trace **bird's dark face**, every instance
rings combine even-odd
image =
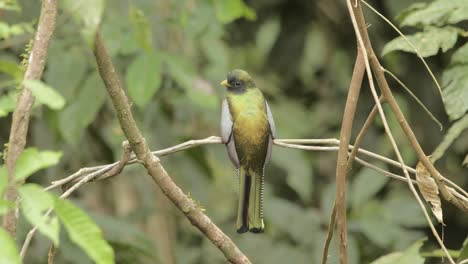
[[[222,85],[228,89],[228,90],[236,92],[241,92],[247,90],[245,89],[254,88],[255,84],[253,80],[247,72],[242,70],[237,69],[232,71],[227,74],[227,78],[220,84]]]

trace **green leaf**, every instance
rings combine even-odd
[[[59,122],[59,128],[62,135],[68,143],[73,144],[78,143],[86,127],[93,122],[97,114],[105,102],[106,96],[105,88],[101,79],[97,73],[93,73],[88,77],[71,104],[66,107],[65,110],[60,113]]]
[[[274,227],[288,233],[294,241],[305,243],[313,243],[313,238],[304,235],[304,230],[314,230],[319,233],[320,227],[320,215],[318,212],[304,209],[293,203],[287,200],[278,198],[269,198],[265,204],[265,219]]]
[[[452,121],[457,119],[463,116],[468,109],[468,64],[464,64],[460,65],[457,65],[448,69],[443,72],[442,78],[442,82],[443,92],[445,100],[444,105],[447,113],[449,117]]]
[[[168,73],[171,78],[176,81],[178,85],[187,90],[191,89],[195,75],[195,70],[193,64],[185,57],[178,55],[180,54],[168,53],[163,53],[164,62],[167,63]]]
[[[461,261],[468,259],[468,238],[466,238],[463,244],[463,246],[461,250],[460,249],[460,254],[457,260],[457,263],[461,263]]]
[[[56,199],[55,204],[55,208],[57,215],[64,225],[69,235],[70,239],[86,252],[87,254],[95,263],[100,264],[115,263],[113,249],[103,238],[102,232],[96,224],[91,220],[87,214],[67,200]]]
[[[452,65],[459,64],[468,64],[468,43],[466,43],[466,44],[462,46],[454,52],[451,58],[451,63]]]
[[[360,207],[368,201],[373,198],[374,195],[383,188],[388,181],[388,178],[381,175],[373,170],[369,168],[362,168],[359,172],[354,181],[352,182],[350,195],[351,205],[354,210]]]
[[[39,151],[35,148],[28,148],[23,151],[18,159],[16,166],[15,179],[18,181],[25,179],[37,171],[54,165],[58,163],[62,155],[62,152],[48,151]]]
[[[427,57],[435,55],[439,52],[439,48],[444,52],[453,47],[457,41],[459,29],[454,27],[445,27],[441,28],[433,27],[429,27],[423,31],[415,34],[406,36],[406,37],[417,49],[422,57]],[[411,46],[404,38],[400,36],[387,43],[384,47],[382,51],[382,56],[384,56],[392,51],[399,50],[412,53],[417,53]]]
[[[24,84],[26,88],[30,89],[37,101],[46,105],[50,108],[56,110],[62,109],[65,104],[65,99],[57,92],[51,87],[41,81],[37,80],[24,80],[23,84]]]
[[[153,96],[159,89],[161,85],[162,76],[161,57],[154,52],[144,52],[139,55],[128,67],[125,77],[126,85],[130,96],[137,105],[142,108],[151,100]]]
[[[241,0],[214,0],[215,9],[217,18],[220,22],[225,24],[233,21],[239,18],[243,17],[249,20],[256,20],[256,14],[254,10],[248,6]]]
[[[8,177],[6,167],[4,165],[0,165],[0,197],[3,197],[3,194],[6,188],[8,182],[7,177]]]
[[[12,11],[21,11],[21,6],[19,5],[18,4],[16,0],[9,0],[7,1],[0,1],[0,9]]]
[[[145,15],[143,11],[131,3],[129,10],[129,16],[133,31],[136,39],[138,43],[141,47],[147,51],[150,51],[152,47],[152,36],[151,27],[150,23],[148,19]]]
[[[104,9],[104,0],[82,0],[78,1],[74,0],[63,0],[63,8],[70,14],[71,14],[76,23],[81,27],[81,33],[84,37],[88,44],[93,47],[94,42],[94,38],[100,23]]]
[[[430,159],[434,163],[440,158],[444,155],[445,152],[450,146],[460,135],[464,130],[468,128],[468,114],[465,114],[462,118],[456,121],[448,130],[440,144],[437,147],[432,154]]]
[[[0,256],[1,256],[0,260],[0,264],[18,264],[22,263],[21,258],[20,260],[19,252],[18,250],[15,242],[6,231],[2,228],[0,228]]]
[[[310,201],[312,195],[313,177],[313,172],[310,165],[309,161],[306,157],[303,152],[292,149],[277,148],[273,152],[273,162],[277,165],[284,169],[287,174],[286,183],[300,196],[303,201]]]
[[[402,252],[397,252],[386,255],[379,258],[371,263],[372,264],[423,264],[425,260],[424,258],[420,256],[419,250],[425,240],[425,239],[418,241],[411,246],[406,250]]]
[[[382,204],[385,209],[383,212],[383,217],[387,219],[392,223],[401,225],[407,227],[426,227],[427,223],[421,210],[417,202],[408,190],[393,190],[386,195],[388,196]]]
[[[43,189],[41,186],[34,184],[26,184],[18,188],[18,191],[21,198],[21,209],[27,220],[33,225],[37,226],[38,230],[43,234],[52,240],[55,245],[59,245],[59,223],[57,217],[53,216],[46,216],[44,215],[47,210],[54,207],[54,199],[52,195],[45,191]]]
[[[14,79],[17,80],[21,80],[23,75],[23,71],[19,64],[15,62],[7,60],[0,60],[0,72],[2,72],[10,76]]]
[[[87,54],[85,48],[77,47],[73,46],[69,48],[69,44],[60,42],[51,42],[52,46],[49,48],[47,66],[47,70],[44,74],[46,83],[58,90],[67,101],[71,102],[75,100],[78,86],[83,80],[88,69]],[[63,59],[63,54],[67,53],[67,59]]]
[[[6,116],[9,113],[14,111],[16,104],[17,97],[17,93],[16,91],[12,91],[5,95],[1,96],[0,97],[0,117]]]
[[[403,16],[402,15],[401,26],[419,26],[436,25],[455,24],[463,20],[468,19],[468,1],[464,0],[437,0],[427,5],[421,5],[414,8],[408,13],[408,10],[405,10],[407,14]]]

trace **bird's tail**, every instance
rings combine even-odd
[[[243,233],[249,231],[255,233],[261,233],[264,231],[263,212],[263,171],[258,172],[247,169],[241,167],[239,172],[239,182],[240,186],[239,191],[239,198],[237,222],[237,233]]]

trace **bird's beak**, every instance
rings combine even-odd
[[[223,80],[220,84],[225,87],[228,88],[230,88],[230,86],[228,82],[226,81],[228,80]]]

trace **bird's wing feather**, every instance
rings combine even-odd
[[[273,139],[276,138],[276,130],[275,123],[273,119],[272,113],[268,104],[266,100],[265,101],[266,108],[267,114],[267,116],[270,128],[270,132]]]
[[[271,154],[272,150],[273,140],[276,136],[276,129],[272,114],[272,113],[266,100],[265,101],[266,108],[268,121],[270,128],[270,134],[268,142],[267,153],[265,159],[265,164],[268,164],[271,158]]]
[[[228,155],[231,160],[231,161],[238,169],[239,165],[240,167],[238,157],[236,152],[235,145],[234,137],[232,135],[233,122],[231,116],[228,104],[226,99],[224,99],[222,103],[221,120],[221,135],[223,143],[226,144]]]

